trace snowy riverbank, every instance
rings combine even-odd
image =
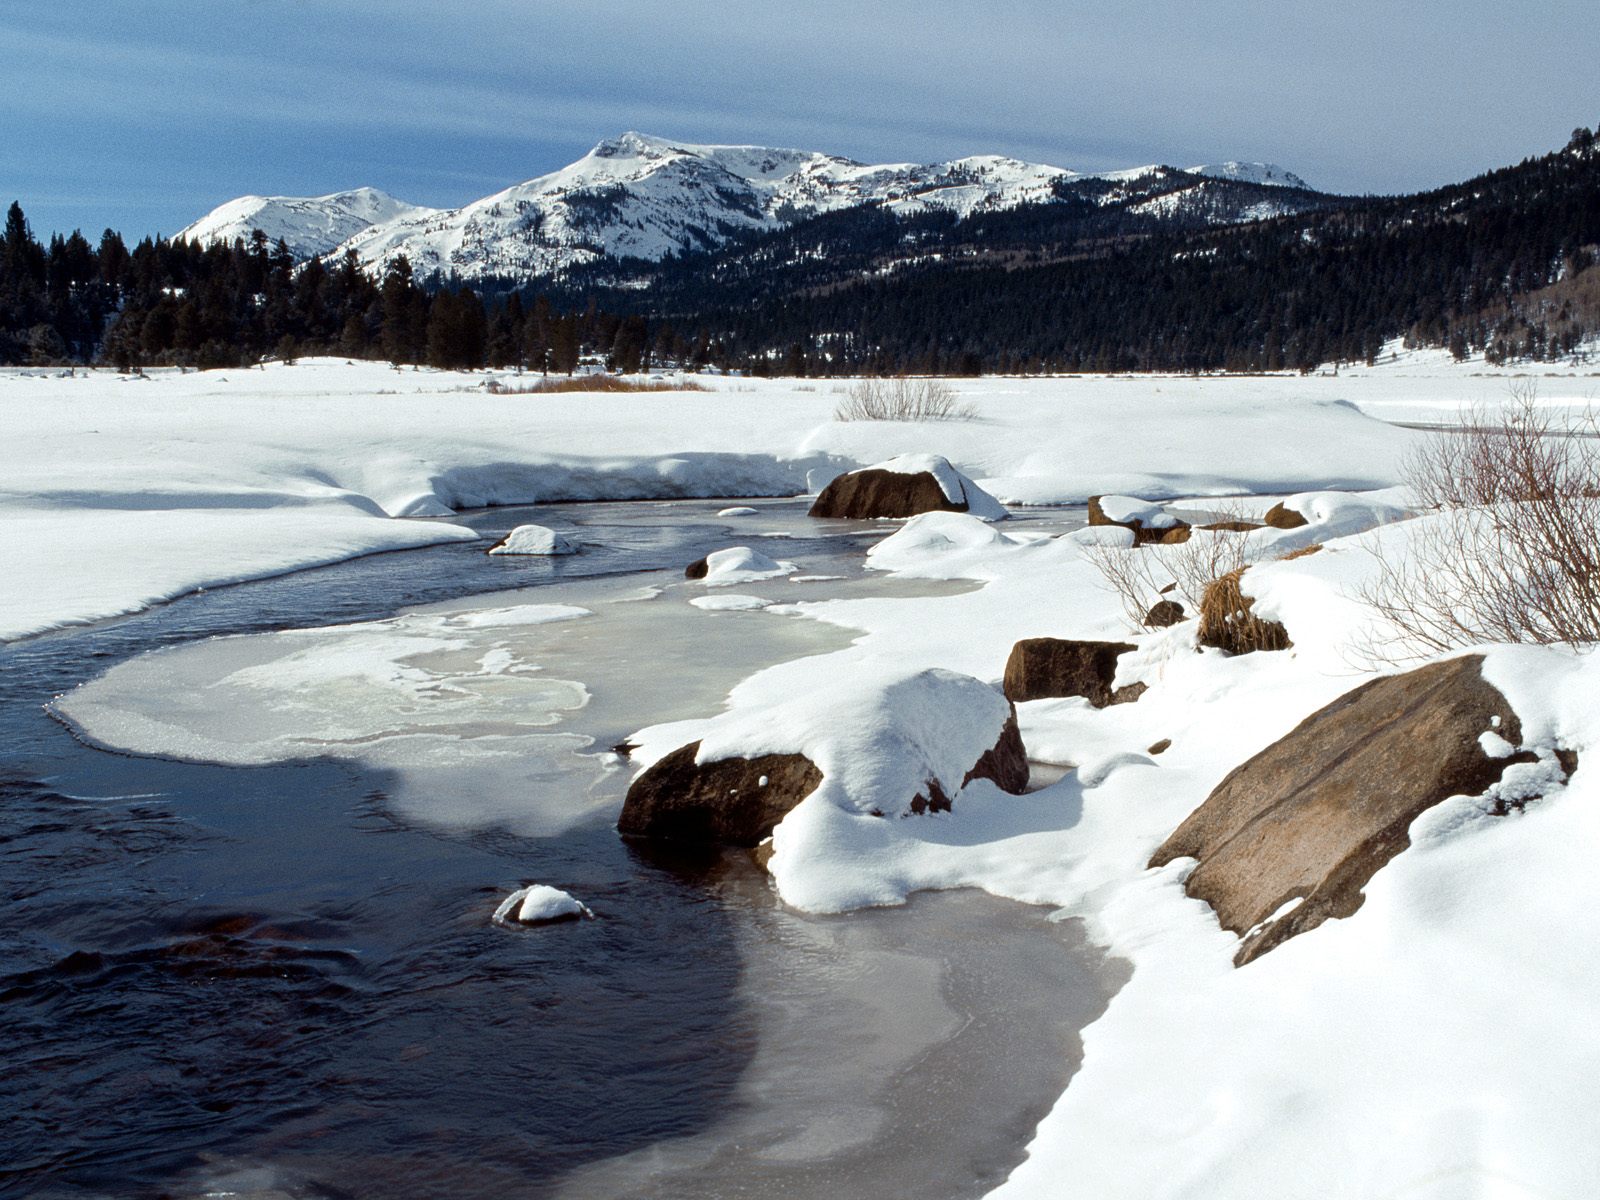
[[[1312,520],[1290,540],[1324,543],[1319,553],[1250,568],[1258,614],[1285,623],[1293,648],[1231,657],[1195,644],[1192,623],[1133,635],[1080,535],[1019,537],[967,517],[942,515],[874,548],[873,565],[910,576],[978,579],[983,587],[954,595],[827,600],[704,619],[792,620],[796,613],[859,633],[851,647],[760,671],[733,689],[724,712],[641,731],[638,763],[697,739],[784,738],[763,714],[800,712],[818,739],[860,681],[937,667],[996,683],[1015,641],[1035,637],[1135,639],[1121,682],[1149,685],[1137,702],[1096,710],[1080,699],[1028,701],[1018,712],[1029,756],[1066,773],[1038,792],[1010,797],[981,779],[961,790],[950,813],[888,821],[811,794],[778,825],[770,869],[787,903],[817,913],[899,903],[917,889],[972,887],[1083,918],[1097,944],[1132,965],[1133,976],[1084,1035],[1085,1061],[999,1196],[1162,1199],[1587,1196],[1600,1169],[1595,1140],[1600,894],[1589,860],[1600,837],[1600,780],[1587,766],[1508,816],[1473,798],[1448,799],[1411,824],[1409,846],[1370,879],[1362,905],[1235,969],[1236,937],[1182,887],[1192,859],[1148,870],[1149,856],[1230,771],[1337,697],[1399,664],[1371,660],[1370,612],[1357,598],[1379,541],[1398,556],[1425,519],[1360,528],[1400,516],[1390,493],[1377,504],[1325,496],[1299,505]],[[9,636],[120,611],[201,584],[419,540],[472,536],[447,522],[394,518],[492,502],[601,496],[799,492],[830,471],[907,452],[941,453],[1004,501],[1065,501],[1117,490],[1149,498],[1385,487],[1419,435],[1365,414],[1408,420],[1504,399],[1509,380],[1422,356],[1335,378],[979,380],[958,385],[976,421],[923,426],[832,423],[833,384],[716,380],[712,392],[609,396],[485,396],[470,377],[321,363],[222,377],[0,379],[0,402],[12,428],[0,516],[15,552],[2,617]],[[1484,673],[1520,716],[1525,747],[1592,755],[1600,741],[1600,660],[1561,648],[1491,647]],[[1596,379],[1544,372],[1543,402],[1582,403]],[[848,753],[874,753],[866,728]],[[1251,538],[1289,544],[1272,529]]]
[[[7,577],[0,598],[0,640],[125,613],[185,592],[375,552],[472,536],[449,523],[391,518],[443,516],[458,508],[555,500],[790,495],[813,490],[839,471],[909,452],[942,454],[1006,503],[1064,503],[1107,491],[1154,497],[1390,484],[1411,434],[1362,415],[1355,405],[1403,421],[1505,396],[1506,377],[1481,375],[1436,356],[1413,356],[1375,369],[1303,378],[1090,377],[959,381],[955,385],[978,419],[944,424],[838,423],[830,418],[847,385],[828,381],[704,380],[705,393],[489,395],[486,374],[396,370],[380,364],[317,360],[250,371],[154,372],[142,380],[107,372],[0,371],[0,529],[7,547]],[[1586,396],[1595,382],[1553,375],[1548,392]]]

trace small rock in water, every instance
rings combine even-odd
[[[487,552],[492,555],[527,555],[550,556],[573,554],[579,552],[576,545],[547,527],[531,524],[513,528],[503,540]]]
[[[515,891],[499,904],[492,919],[501,925],[524,924],[542,924],[593,917],[593,911],[562,890],[546,885],[535,884]]]

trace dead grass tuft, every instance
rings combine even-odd
[[[710,390],[693,380],[671,381],[634,381],[618,376],[597,374],[559,378],[545,378],[526,384],[510,384],[497,380],[491,380],[486,389],[494,395],[521,395],[563,393],[633,393],[704,392]]]
[[[1252,613],[1253,599],[1242,592],[1241,579],[1247,568],[1240,567],[1215,579],[1205,588],[1200,605],[1197,639],[1201,645],[1213,646],[1232,654],[1289,649],[1292,644],[1285,628],[1280,622],[1264,620]]]

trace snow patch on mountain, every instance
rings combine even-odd
[[[282,239],[297,260],[328,253],[353,236],[374,225],[437,211],[415,206],[369,186],[319,197],[243,196],[223,204],[179,232],[175,238],[207,244],[247,239],[259,228],[273,244]]]
[[[1310,185],[1301,177],[1274,163],[1229,161],[1224,163],[1194,166],[1185,169],[1191,174],[1263,185],[1306,190],[1312,190]]]

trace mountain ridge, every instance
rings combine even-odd
[[[530,281],[606,260],[659,261],[674,254],[715,249],[741,234],[768,232],[820,215],[873,204],[902,217],[943,211],[962,219],[1060,199],[1071,191],[1130,185],[1171,168],[1155,165],[1110,172],[1089,173],[997,155],[977,155],[940,162],[869,164],[822,152],[749,145],[699,144],[631,131],[602,141],[576,162],[453,209],[421,208],[369,188],[322,197],[244,197],[230,201],[179,232],[180,239],[227,242],[260,227],[273,242],[281,236],[297,258],[354,254],[374,274],[404,255],[419,278],[439,274],[470,281],[488,278]],[[1274,164],[1229,162],[1189,169],[1191,176],[1308,191],[1304,179]],[[1277,215],[1274,206],[1258,207],[1238,220]],[[366,220],[352,197],[382,198],[368,203]]]

